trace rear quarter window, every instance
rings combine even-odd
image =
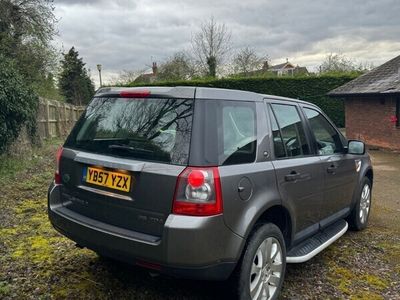
[[[255,104],[254,102],[219,100],[207,100],[197,99],[195,106],[195,112],[191,151],[190,157],[192,165],[227,165],[251,163],[255,161],[256,157],[257,137],[257,122]]]
[[[223,130],[222,134],[223,138],[223,150],[219,154],[219,160],[221,165],[232,164],[237,164],[253,162],[255,160],[256,136],[256,117],[254,107],[245,103],[236,104],[232,101],[230,104],[227,100],[222,107],[222,116]]]

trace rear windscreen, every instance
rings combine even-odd
[[[119,98],[112,98],[96,98],[90,103],[81,119],[77,123],[66,142],[65,147],[97,153],[129,158],[183,165],[188,163],[189,149],[192,125],[193,107],[193,99]]]

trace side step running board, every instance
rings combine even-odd
[[[347,231],[348,227],[348,223],[344,220],[340,220],[322,231],[311,237],[306,240],[293,248],[287,253],[287,263],[301,263],[307,261],[319,253],[330,245],[343,235]]]

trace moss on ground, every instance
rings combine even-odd
[[[350,296],[350,299],[353,300],[362,300],[360,299],[367,300],[381,300],[385,298],[381,295],[373,292],[367,291],[357,291],[359,292],[355,292],[355,294]]]
[[[361,277],[361,280],[367,283],[368,283],[369,286],[371,286],[380,291],[387,289],[390,285],[388,281],[387,280],[371,274],[366,274]]]
[[[344,294],[348,296],[352,296],[356,297],[360,296],[366,292],[360,292],[361,289],[366,288],[373,290],[367,293],[379,295],[382,291],[390,287],[390,283],[385,279],[369,273],[361,275],[359,270],[355,270],[348,268],[339,266],[335,261],[329,261],[328,264],[329,272],[328,279],[337,286],[338,289]]]
[[[351,295],[351,291],[350,288],[356,276],[352,271],[348,269],[343,267],[340,267],[335,263],[332,261],[328,262],[329,271],[330,275],[328,277],[337,287],[342,293],[349,295]]]
[[[392,229],[374,228],[369,228],[362,232],[349,232],[337,242],[337,247],[329,247],[323,255],[328,270],[327,277],[328,281],[340,292],[341,297],[356,299],[383,299],[383,295],[388,293],[391,294],[391,290],[395,288],[395,283],[399,275],[393,272],[387,272],[388,269],[394,270],[393,260],[386,258],[393,255],[397,237],[393,235]],[[385,243],[380,242],[379,238],[386,241]],[[378,231],[380,235],[378,238]]]
[[[11,228],[4,228],[0,230],[0,236],[2,240],[7,241],[8,250],[11,257],[17,265],[29,265],[35,268],[36,275],[41,277],[42,280],[50,280],[54,275],[53,265],[61,258],[58,257],[59,247],[71,246],[72,243],[60,235],[53,229],[48,221],[46,211],[46,206],[47,200],[44,198],[36,200],[29,200],[21,201],[14,209],[14,221],[22,225]],[[86,271],[82,271],[77,269],[71,277],[75,278],[72,290],[79,291],[91,290],[95,284],[91,278],[91,274]],[[53,291],[57,298],[69,297],[71,290],[71,281],[66,281],[65,285],[61,284]],[[69,259],[73,261],[76,255],[86,255],[88,260],[96,258],[94,254],[88,251],[79,251],[73,248],[73,251],[69,254],[65,255],[60,259]]]
[[[10,286],[7,282],[3,281],[0,281],[0,297],[4,297],[8,296],[11,290]]]

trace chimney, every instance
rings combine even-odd
[[[156,74],[157,76],[157,62],[153,62],[152,65],[152,69],[154,77]]]
[[[288,63],[288,58],[286,58],[286,63]]]
[[[263,65],[262,69],[264,70],[268,70],[269,66],[268,61],[266,60]]]

